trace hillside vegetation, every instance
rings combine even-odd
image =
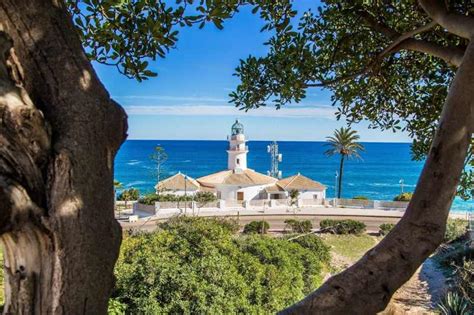
[[[111,307],[130,313],[162,314],[166,313],[223,314],[245,313],[250,314],[273,313],[296,302],[321,284],[330,259],[329,249],[317,236],[309,235],[294,241],[256,234],[237,236],[238,227],[234,222],[215,219],[195,218],[177,218],[161,224],[159,230],[153,233],[147,233],[126,236],[122,244],[120,256],[115,269],[117,280]]]

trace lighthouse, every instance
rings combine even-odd
[[[242,172],[247,169],[247,158],[248,148],[246,144],[243,125],[237,120],[236,120],[231,129],[231,134],[228,138],[229,142],[229,147],[227,151],[228,155],[228,169],[232,170],[236,173]]]

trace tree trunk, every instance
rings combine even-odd
[[[113,168],[114,157],[126,134],[126,116],[120,106],[114,103],[98,79],[82,48],[78,35],[62,2],[55,0],[2,0],[0,4],[0,27],[5,33],[0,34],[0,145],[0,232],[5,252],[5,313],[70,314],[86,314],[106,313],[108,297],[113,286],[113,267],[118,255],[121,238],[121,230],[114,217]],[[10,41],[14,49],[8,49]]]
[[[474,42],[471,40],[451,87],[444,107],[436,134],[415,191],[404,216],[396,226],[379,244],[369,251],[355,264],[343,272],[331,278],[318,289],[298,303],[282,311],[281,314],[373,314],[384,309],[395,291],[406,282],[427,257],[436,249],[443,240],[447,219],[464,164],[473,131],[474,121],[473,113],[474,107]]]
[[[341,154],[340,168],[339,172],[340,172],[339,176],[338,187],[338,199],[340,199],[342,194],[342,181],[343,175],[344,159],[345,155],[343,154]]]

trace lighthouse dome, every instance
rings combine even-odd
[[[244,133],[244,129],[243,124],[240,123],[239,120],[236,120],[234,124],[232,125],[231,134],[234,135],[242,134]]]

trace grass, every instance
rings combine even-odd
[[[366,234],[358,235],[343,235],[325,234],[320,235],[327,245],[331,246],[331,249],[337,254],[346,257],[352,261],[359,259],[364,254],[378,242],[377,238]]]

